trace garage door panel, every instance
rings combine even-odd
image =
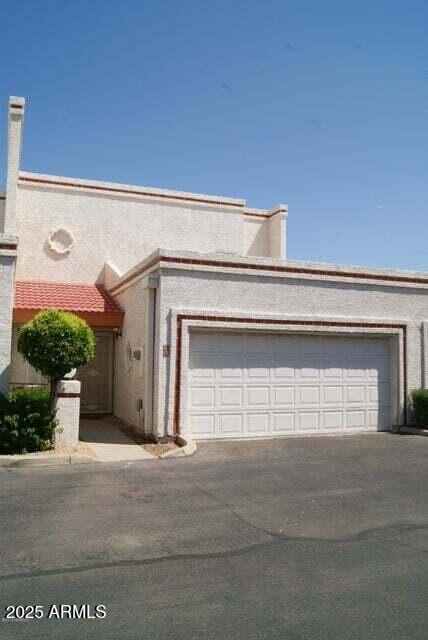
[[[368,399],[369,403],[373,403],[377,404],[379,401],[379,390],[377,385],[371,385],[369,386],[368,387]]]
[[[236,435],[242,435],[243,431],[244,419],[244,415],[241,413],[231,414],[233,413],[225,413],[218,416],[219,428],[219,434]]]
[[[291,433],[295,431],[295,412],[277,412],[273,414],[272,427],[272,432],[276,434],[282,434]]]
[[[264,334],[256,335],[258,334],[246,334],[246,352],[249,356],[253,355],[258,356],[264,356],[267,354],[272,355],[273,349],[273,344],[272,340],[266,342],[266,335]]]
[[[321,374],[319,358],[307,358],[301,360],[298,370],[298,379],[304,381],[315,380],[319,380]]]
[[[191,353],[190,364],[193,379],[210,380],[214,380],[215,378],[217,365],[215,355],[208,353]]]
[[[370,363],[367,368],[367,372],[368,378],[371,381],[388,382],[389,378],[389,364],[387,360],[386,360],[376,363]]]
[[[283,354],[290,355],[294,354],[298,352],[298,346],[293,342],[289,340],[284,339],[284,336],[277,334],[272,336],[273,351],[274,355],[279,353],[282,357]]]
[[[267,334],[199,333],[195,343],[192,333],[190,345],[189,426],[195,437],[254,437],[287,434],[333,433],[389,429],[390,412],[389,353],[387,339]]]
[[[270,386],[255,386],[247,388],[247,406],[261,406],[270,407]]]
[[[270,413],[247,413],[247,433],[254,434],[261,433],[261,434],[269,432],[270,422]]]
[[[389,384],[385,382],[383,383],[379,383],[377,388],[378,392],[378,402],[379,406],[383,407],[384,406],[389,406],[390,401],[389,397],[390,393]]]
[[[295,407],[295,386],[279,386],[275,385],[273,388],[273,407],[284,406]]]
[[[346,391],[346,402],[349,406],[349,404],[365,404],[366,400],[366,389],[365,385],[356,385],[352,384],[354,385],[349,385],[345,387]]]
[[[216,373],[215,369],[201,369],[203,368],[196,369],[195,367],[193,379],[202,383],[211,382],[215,382]]]
[[[368,385],[368,399],[370,404],[377,404],[380,406],[387,406],[389,403],[389,383],[379,383],[376,385]]]
[[[365,369],[353,366],[349,364],[344,369],[344,379],[353,382],[362,381],[366,381],[367,377],[367,373]]]
[[[296,369],[290,365],[286,366],[280,364],[281,360],[277,355],[273,365],[271,374],[273,379],[278,381],[282,380],[286,380],[288,381],[296,379]]]
[[[245,334],[235,334],[221,333],[216,335],[218,336],[217,343],[217,352],[227,354],[235,353],[242,354],[244,350],[244,346]]]
[[[389,427],[388,419],[388,411],[379,412],[377,409],[370,409],[367,413],[368,428],[372,430],[382,431],[386,431]]]
[[[324,364],[322,371],[322,379],[330,381],[341,381],[343,378],[343,367],[334,366],[332,362],[331,364]]]
[[[242,354],[221,354],[216,356],[215,360],[218,373],[217,377],[221,380],[241,379],[242,374],[242,370],[245,366],[245,359]]]
[[[343,385],[333,385],[329,384],[322,387],[322,400],[324,405],[328,405],[343,404]]]
[[[254,380],[261,379],[268,380],[270,377],[270,371],[272,360],[265,357],[265,355],[261,357],[260,356],[256,357],[249,355],[246,359],[246,368],[247,378],[250,380]]]
[[[189,423],[191,431],[194,436],[204,437],[215,437],[215,414],[191,414],[189,418]]]
[[[205,408],[210,407],[214,408],[215,404],[215,387],[206,387],[192,386],[190,396],[190,402],[191,408]]]
[[[366,412],[360,409],[356,410],[347,410],[345,413],[345,428],[348,429],[364,430],[366,426]]]
[[[192,335],[192,350],[191,355],[197,353],[202,352],[206,352],[217,353],[218,350],[219,334],[211,333],[194,332]]]
[[[302,407],[310,405],[319,405],[320,399],[320,390],[319,386],[308,386],[298,385],[297,388],[297,406]]]
[[[234,406],[237,407],[241,407],[243,403],[244,390],[243,390],[242,386],[220,386],[218,389],[218,401],[217,405],[220,409],[224,407],[229,408]]]
[[[312,411],[301,411],[297,414],[298,428],[301,431],[309,431],[314,432],[320,430],[320,412]]]
[[[322,426],[324,430],[329,431],[339,431],[343,430],[344,419],[343,416],[343,411],[339,410],[333,410],[329,411],[324,411],[322,417]]]

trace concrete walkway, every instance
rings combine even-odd
[[[97,459],[102,462],[108,462],[138,460],[153,460],[154,456],[147,452],[143,447],[132,440],[120,430],[121,422],[116,418],[112,416],[97,418],[83,418],[80,422],[80,439],[84,441],[94,453]]]

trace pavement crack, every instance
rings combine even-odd
[[[155,565],[165,563],[192,560],[202,561],[207,560],[218,560],[242,556],[271,548],[284,546],[292,543],[303,544],[311,543],[316,544],[353,544],[372,540],[378,543],[391,543],[409,548],[419,553],[428,553],[426,550],[393,540],[391,538],[379,537],[374,534],[387,531],[394,531],[398,533],[423,530],[428,530],[428,524],[421,524],[401,523],[373,529],[365,530],[353,535],[341,538],[321,538],[297,536],[293,537],[282,534],[271,535],[270,540],[233,549],[203,553],[184,553],[170,554],[149,558],[138,558],[88,564],[72,567],[62,567],[29,571],[18,573],[0,575],[0,582],[20,579],[37,578],[87,572],[98,570],[122,567],[135,567]]]
[[[172,475],[176,475],[180,480],[185,482],[199,491],[212,499],[219,504],[225,507],[231,513],[242,523],[248,527],[256,531],[264,534],[272,538],[284,539],[284,535],[269,530],[259,526],[248,520],[241,515],[228,503],[195,482],[187,478],[183,475],[177,472],[174,474],[171,469],[167,469]]]
[[[428,554],[428,549],[424,549],[404,542],[401,542],[397,540],[386,538],[376,538],[374,535],[373,538],[383,543],[387,543],[416,551],[421,553]]]
[[[43,570],[37,570],[19,573],[7,574],[0,576],[0,582],[21,579],[35,578],[67,574],[80,573],[96,570],[123,567],[131,567],[146,566],[170,562],[190,560],[200,560],[221,559],[231,557],[236,557],[271,546],[282,544],[289,540],[273,540],[231,550],[206,553],[173,554],[151,558],[122,560],[71,567],[61,567]]]

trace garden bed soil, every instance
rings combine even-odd
[[[158,457],[172,450],[181,448],[175,441],[159,442],[153,442],[153,439],[138,433],[129,427],[125,426],[121,426],[120,429],[125,435],[144,448],[147,452],[156,457]]]

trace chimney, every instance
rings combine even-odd
[[[16,210],[17,188],[20,164],[22,141],[22,136],[25,107],[25,99],[21,97],[15,97],[11,96],[9,99],[8,120],[7,168],[6,189],[6,199],[4,215],[3,233],[7,236],[16,236]]]

